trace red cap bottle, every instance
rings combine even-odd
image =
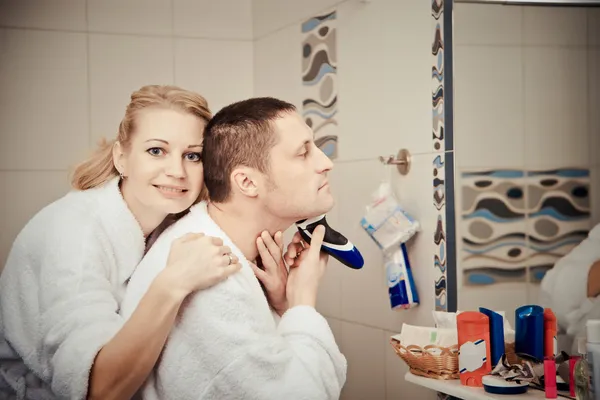
[[[543,313],[544,319],[544,358],[554,358],[557,353],[557,320],[555,315],[550,308],[545,308]]]
[[[463,385],[482,387],[482,377],[491,372],[490,339],[490,335],[489,318],[481,312],[469,311],[458,314],[457,319],[457,326],[459,353],[459,364],[460,380]]]

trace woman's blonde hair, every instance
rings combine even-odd
[[[208,123],[212,116],[205,98],[196,93],[182,89],[178,87],[169,85],[147,85],[132,93],[131,98],[119,127],[117,138],[110,141],[102,140],[94,154],[75,168],[72,178],[71,183],[74,188],[80,190],[87,190],[104,184],[120,174],[114,166],[112,150],[116,140],[127,149],[132,136],[136,130],[136,117],[140,111],[150,108],[170,108],[194,115]],[[206,189],[203,188],[199,198],[203,200],[206,196]]]

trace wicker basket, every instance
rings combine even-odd
[[[390,342],[396,353],[409,367],[410,371],[416,375],[443,380],[456,379],[460,379],[458,365],[459,356],[458,345],[447,347],[443,347],[432,345],[425,346],[424,348],[414,345],[404,346],[397,340],[392,338]],[[505,343],[505,352],[507,357],[507,361],[511,364],[521,364],[523,361],[515,353],[515,342]],[[432,354],[430,351],[435,349],[440,350]]]
[[[459,379],[458,360],[458,346],[444,347],[429,345],[423,348],[415,345],[404,346],[397,340],[392,338],[390,342],[396,353],[409,367],[410,370],[413,374],[435,379],[444,380]],[[434,354],[430,352],[435,349],[439,350]]]

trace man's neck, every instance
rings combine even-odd
[[[250,207],[237,207],[230,203],[215,203],[209,202],[207,206],[208,214],[240,250],[248,261],[255,262],[258,255],[256,240],[265,229],[272,236],[278,231],[285,231],[291,224],[272,217]]]

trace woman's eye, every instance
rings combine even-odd
[[[151,148],[147,150],[148,153],[153,156],[159,156],[163,154],[165,152],[160,148],[154,147],[156,148]]]
[[[189,153],[185,156],[188,161],[197,162],[201,161],[201,154],[199,153]]]

